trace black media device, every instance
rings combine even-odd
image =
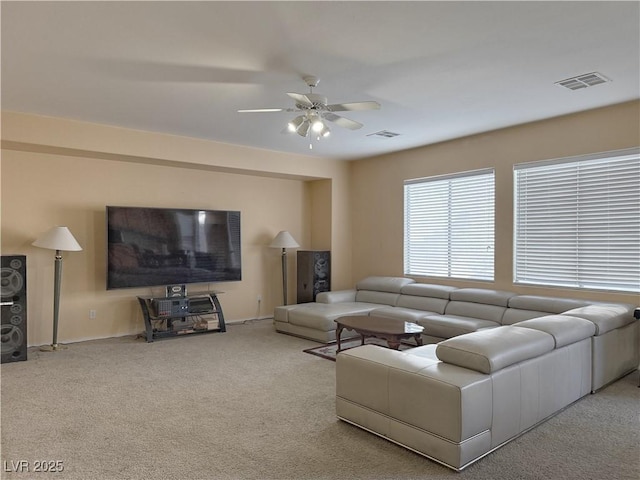
[[[186,295],[186,285],[182,284],[180,285],[170,285],[166,286],[166,296],[169,297],[185,297]]]
[[[152,304],[158,317],[165,317],[175,315],[177,316],[189,313],[189,304],[187,298],[173,298],[169,299],[153,299]]]
[[[242,280],[241,269],[241,217],[239,211],[107,206],[106,211],[107,235],[107,289],[155,286],[173,286],[200,283],[238,281]]]
[[[205,313],[210,312],[214,309],[214,305],[210,296],[202,296],[198,297],[190,297],[188,300],[188,309],[189,313]]]

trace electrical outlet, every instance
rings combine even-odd
[[[89,318],[91,319],[95,319],[96,317],[96,310],[90,310],[89,313]]]
[[[262,301],[262,295],[258,294],[260,295],[257,295],[257,301],[260,302]]]

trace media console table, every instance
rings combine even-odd
[[[150,296],[137,296],[143,315],[147,342],[152,342],[156,339],[175,337],[179,335],[200,333],[225,332],[226,328],[223,312],[217,296],[220,292],[195,293],[185,296],[168,296],[164,297]]]

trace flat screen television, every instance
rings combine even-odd
[[[113,206],[106,206],[107,235],[107,289],[111,289],[198,283],[241,281],[241,217],[239,211],[207,210]]]

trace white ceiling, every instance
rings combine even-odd
[[[640,2],[210,2],[1,2],[2,68],[2,109],[69,118],[326,158],[352,159],[400,150],[509,126],[640,98]],[[308,138],[280,133],[295,113],[237,113],[238,109],[294,106],[286,92],[308,93],[301,76],[312,74],[322,79],[314,92],[326,95],[331,103],[376,100],[383,106],[377,111],[346,112],[342,115],[365,124],[361,130],[350,131],[333,125],[331,137],[318,141],[310,151]],[[596,71],[610,78],[612,82],[572,92],[553,84],[558,80]],[[383,129],[401,134],[393,139],[367,136]]]

